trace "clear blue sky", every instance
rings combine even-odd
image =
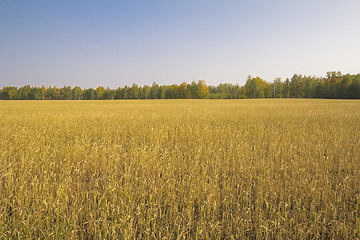
[[[150,85],[155,81],[160,84],[171,84],[203,79],[211,86],[226,82],[244,84],[248,75],[259,76],[268,81],[273,81],[275,77],[291,78],[294,73],[309,75],[324,76],[327,71],[339,71],[355,74],[360,73],[360,1],[356,0],[262,0],[101,0],[0,0],[0,87],[6,86],[41,85],[62,87],[66,85],[86,87],[104,86],[113,88],[136,83],[140,85]]]

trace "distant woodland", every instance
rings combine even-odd
[[[300,74],[294,74],[292,78],[284,81],[277,77],[273,82],[268,82],[258,77],[253,77],[249,76],[244,86],[226,83],[215,86],[207,86],[204,80],[194,81],[191,83],[184,82],[179,85],[175,84],[171,85],[159,85],[155,82],[150,86],[140,86],[136,84],[115,89],[105,88],[100,86],[95,89],[91,88],[83,89],[77,86],[75,87],[66,86],[59,88],[55,86],[51,87],[34,87],[27,85],[19,88],[9,86],[3,87],[0,91],[0,99],[5,100],[89,100],[112,99],[230,99],[253,98],[317,98],[340,99],[360,99],[360,75],[348,74],[344,75],[340,72],[328,72],[326,77],[305,76]]]

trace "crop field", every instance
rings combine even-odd
[[[85,239],[296,239],[360,239],[360,100],[255,99],[251,100],[150,100],[92,101],[0,101],[0,239],[36,238]]]

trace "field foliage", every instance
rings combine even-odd
[[[256,99],[252,100],[172,100],[74,101],[0,101],[0,238],[59,238],[102,239],[106,238],[143,239],[232,239],[253,238],[331,239],[360,238],[360,100],[333,100]]]

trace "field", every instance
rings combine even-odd
[[[246,238],[291,239],[355,239],[360,237],[360,101],[354,100],[255,99],[251,100],[216,100],[72,101],[0,101],[0,238],[69,238],[92,239],[116,238],[125,239],[241,239]]]

